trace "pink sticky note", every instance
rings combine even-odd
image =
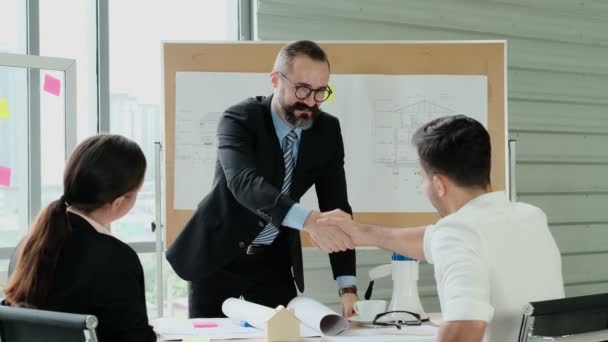
[[[10,186],[11,174],[11,169],[8,167],[0,166],[0,185],[2,186],[6,186],[6,187]]]
[[[43,89],[47,92],[56,96],[60,96],[61,84],[60,80],[54,77],[47,74],[46,73],[44,80],[44,85]]]
[[[213,322],[206,322],[202,321],[204,322],[193,322],[193,327],[196,328],[211,328],[218,327],[218,324]]]

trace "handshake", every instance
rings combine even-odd
[[[320,213],[316,211],[312,211],[305,221],[303,230],[309,233],[313,244],[322,251],[330,253],[348,250],[368,243],[370,227],[364,224],[352,220],[351,215],[341,210],[337,209],[330,212]]]

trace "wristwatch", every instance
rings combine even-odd
[[[356,295],[357,293],[357,287],[354,285],[350,285],[352,286],[348,286],[341,288],[340,288],[338,292],[340,296],[341,296],[346,293],[352,293]]]

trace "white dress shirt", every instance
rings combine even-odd
[[[516,341],[525,303],[564,297],[564,293],[560,253],[548,227],[546,215],[539,208],[523,203],[510,203],[504,192],[492,192],[480,196],[470,201],[456,212],[443,218],[426,229],[424,237],[424,253],[428,263],[433,264],[443,319],[447,321],[468,320],[480,320],[488,322],[484,342]]]

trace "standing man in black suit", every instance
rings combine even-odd
[[[286,304],[297,295],[296,286],[303,293],[304,285],[300,231],[305,230],[322,251],[340,251],[329,255],[334,277],[337,281],[344,315],[351,316],[356,297],[356,260],[352,240],[336,227],[321,227],[316,222],[321,214],[298,203],[302,196],[314,183],[321,212],[337,209],[352,213],[347,197],[344,163],[344,148],[338,119],[320,110],[319,106],[332,94],[328,86],[330,66],[326,53],[313,41],[297,41],[283,47],[278,54],[270,76],[274,91],[272,96],[250,98],[230,107],[223,113],[218,126],[218,156],[212,190],[199,204],[197,210],[167,252],[167,258],[178,275],[189,282],[189,317],[220,317],[222,303],[226,298],[243,296],[246,300],[273,307]]]

